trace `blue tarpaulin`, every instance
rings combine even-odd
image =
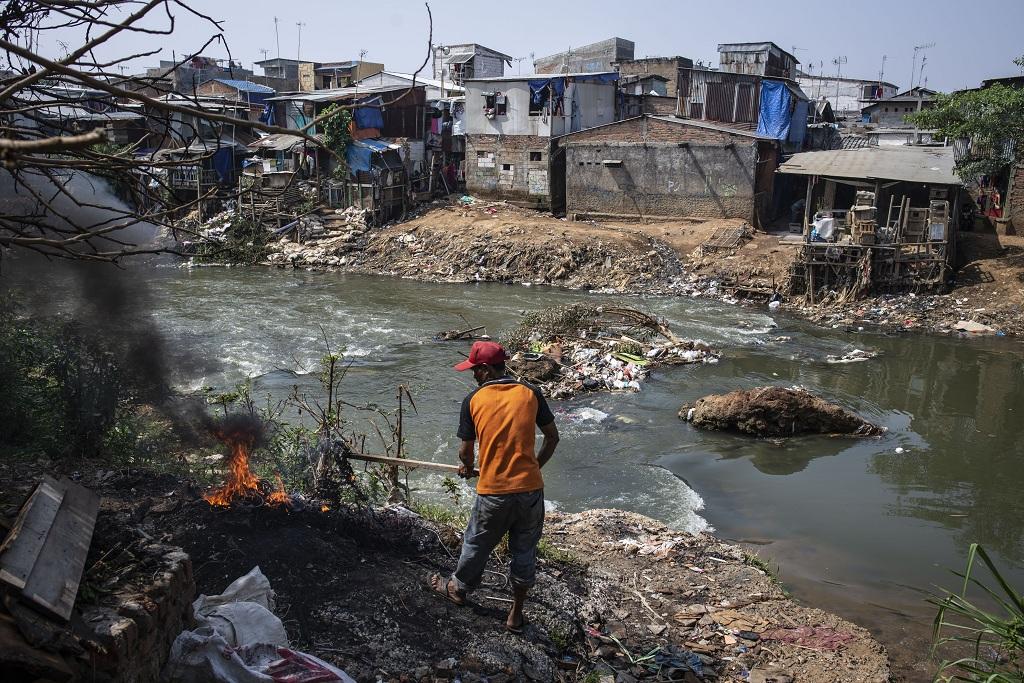
[[[259,120],[266,125],[275,126],[276,124],[276,118],[275,107],[271,102],[265,105],[263,110],[259,117]]]
[[[598,73],[579,75],[573,77],[576,81],[580,82],[613,83],[619,80],[619,74],[610,72],[608,73]]]
[[[805,137],[807,124],[809,103],[803,100],[796,100],[792,117],[792,121],[787,140],[801,148]]]
[[[792,117],[790,107],[792,95],[784,82],[765,79],[761,82],[760,107],[757,134],[766,137],[778,140],[784,140],[788,137]]]
[[[227,182],[231,180],[234,157],[233,149],[228,147],[223,147],[216,150],[212,158],[212,164],[221,182]]]
[[[371,139],[351,141],[346,148],[346,162],[351,172],[354,173],[361,171],[368,172],[371,168],[371,158],[372,154],[382,152],[390,148],[388,144],[379,140]]]
[[[378,96],[363,102],[377,105],[370,107],[359,107],[354,110],[354,119],[356,128],[362,129],[371,128],[382,129],[384,125],[382,110],[379,108],[382,101]]]

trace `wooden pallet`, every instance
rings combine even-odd
[[[58,481],[47,475],[32,493],[22,508],[10,532],[0,546],[0,587],[19,597],[22,602],[53,618],[68,621],[71,615],[92,537],[99,506],[99,498],[92,492],[64,477]]]
[[[720,228],[713,233],[701,246],[702,251],[706,252],[710,251],[727,250],[735,249],[740,245],[745,233],[745,227],[740,227],[736,228]]]

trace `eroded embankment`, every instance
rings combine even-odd
[[[277,609],[293,646],[330,661],[361,681],[510,680],[582,680],[592,673],[617,676],[619,680],[848,682],[888,680],[886,652],[864,630],[837,617],[790,601],[774,579],[748,562],[742,550],[707,534],[688,535],[636,514],[612,510],[548,515],[536,586],[527,605],[528,626],[521,637],[503,629],[510,596],[504,550],[493,554],[484,583],[466,607],[457,607],[425,589],[425,576],[453,571],[461,529],[435,524],[404,508],[367,509],[342,506],[326,511],[317,503],[298,509],[247,507],[215,510],[199,497],[188,480],[131,470],[84,473],[81,480],[103,495],[100,526],[107,531],[102,538],[116,549],[116,528],[181,547],[190,555],[198,593],[217,594],[232,580],[258,565],[277,593]]]

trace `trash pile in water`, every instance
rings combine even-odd
[[[328,213],[313,213],[302,217],[278,230],[283,239],[271,246],[268,262],[275,265],[288,265],[307,267],[341,267],[349,264],[352,259],[352,253],[361,250],[363,238],[369,233],[365,210],[357,207],[349,207]]]
[[[682,339],[672,332],[664,321],[636,309],[621,307],[603,307],[579,303],[544,310],[527,315],[521,323],[501,336],[500,340],[512,356],[508,368],[519,377],[540,387],[546,396],[558,399],[568,398],[584,391],[639,391],[651,368],[660,365],[718,362],[720,354],[703,341]]]
[[[1019,310],[1014,308],[1011,302],[996,299],[980,300],[969,297],[958,297],[954,294],[911,294],[884,294],[839,305],[828,299],[813,305],[804,305],[799,309],[801,313],[817,324],[834,328],[858,328],[869,326],[896,331],[928,331],[947,334],[981,335],[990,334],[1000,336],[1024,332],[1024,322]]]

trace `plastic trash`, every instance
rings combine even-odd
[[[345,672],[311,655],[290,649],[283,623],[272,613],[275,595],[266,576],[255,566],[250,572],[232,582],[222,594],[213,596],[201,595],[192,605],[199,628],[184,631],[175,639],[161,679],[170,683],[313,683],[356,683]]]
[[[781,307],[781,302],[779,301],[771,301],[768,305],[769,309],[774,311]]]

